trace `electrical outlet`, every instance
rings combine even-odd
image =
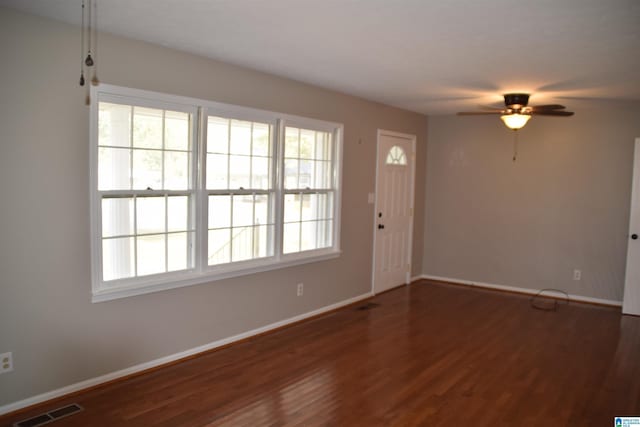
[[[6,353],[0,354],[0,374],[9,372],[13,370],[12,355],[11,351]]]
[[[299,283],[297,286],[297,296],[299,297],[303,295],[304,289],[304,285],[303,283]]]
[[[573,276],[573,280],[576,281],[577,281],[581,280],[581,270],[575,269],[574,268]]]

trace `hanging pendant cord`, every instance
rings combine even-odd
[[[91,38],[92,18],[92,0],[89,0],[88,15],[88,54],[91,55],[92,48],[91,43]]]
[[[90,0],[93,2],[92,9],[92,13],[93,19],[92,23],[93,33],[93,54],[97,59],[98,53],[98,0]],[[99,84],[99,80],[97,76],[97,62],[94,58],[93,71],[91,81],[91,85],[96,86]]]
[[[515,162],[518,154],[518,134],[517,130],[514,130],[514,138],[513,157],[513,162]]]
[[[80,86],[84,86],[85,82],[84,75],[84,40],[85,24],[84,20],[85,14],[85,4],[84,0],[82,2],[82,6],[81,29],[81,52],[80,56],[81,74],[79,82]]]

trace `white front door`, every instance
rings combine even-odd
[[[410,280],[413,215],[413,197],[416,136],[378,130],[377,157],[376,192],[374,231],[373,292],[378,293],[403,284],[408,284]]]
[[[627,258],[623,304],[623,314],[640,315],[640,210],[640,138],[636,138],[635,143],[635,148],[633,178],[631,203],[630,226]]]

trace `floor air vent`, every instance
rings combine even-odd
[[[357,310],[361,311],[368,310],[375,308],[379,306],[379,304],[370,302],[366,304],[358,307],[357,306]]]
[[[55,409],[44,414],[41,414],[21,421],[13,424],[14,427],[34,427],[41,426],[82,411],[84,409],[79,405],[75,403],[59,408]]]

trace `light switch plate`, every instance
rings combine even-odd
[[[368,203],[370,204],[374,204],[375,200],[375,193],[370,192],[369,194],[368,192]]]

